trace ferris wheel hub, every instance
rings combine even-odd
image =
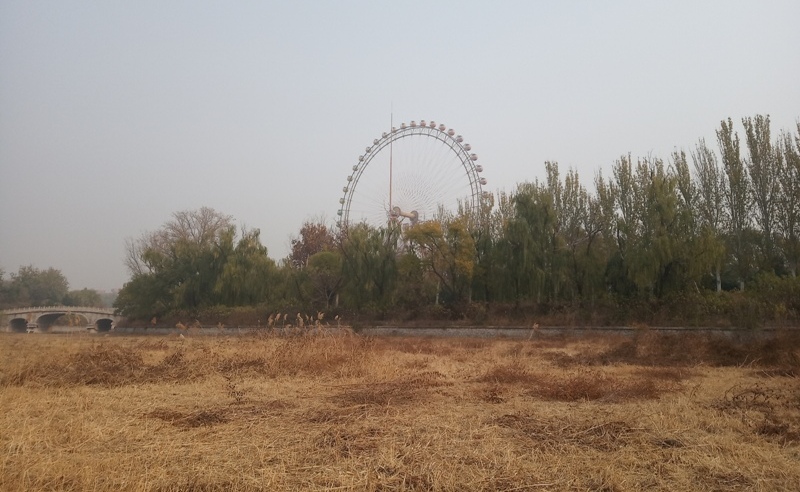
[[[398,205],[392,208],[389,214],[391,220],[396,221],[401,220],[401,218],[408,218],[413,226],[418,223],[419,219],[419,215],[418,211],[414,210],[407,212],[403,211]]]

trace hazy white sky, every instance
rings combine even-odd
[[[791,128],[800,114],[800,1],[782,1],[402,1],[209,2],[205,1],[1,1],[0,6],[0,266],[10,273],[27,264],[61,269],[73,288],[119,289],[129,277],[123,264],[124,240],[158,228],[176,211],[209,206],[234,217],[239,225],[259,229],[273,259],[284,257],[303,220],[324,216],[333,222],[345,179],[364,147],[387,129],[392,106],[395,123],[429,118],[450,125],[466,137],[480,157],[491,191],[513,189],[517,183],[543,177],[545,159],[578,169],[586,183],[624,154],[667,158],[675,148],[691,149],[701,136],[716,148],[714,133],[721,119],[732,116],[741,135],[741,117],[770,113],[774,131]]]

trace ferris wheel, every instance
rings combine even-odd
[[[337,214],[337,224],[341,229],[363,222],[373,227],[385,227],[391,223],[407,225],[438,218],[447,213],[456,214],[460,209],[477,218],[482,200],[489,195],[481,188],[488,182],[482,177],[483,167],[476,163],[478,157],[467,142],[452,129],[432,121],[419,120],[401,124],[399,128],[393,127],[372,142],[354,165],[345,185]]]

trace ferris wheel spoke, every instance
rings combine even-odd
[[[482,184],[486,183],[477,174],[483,170],[473,162],[478,158],[470,152],[471,148],[455,131],[428,121],[411,124],[402,124],[395,130],[384,133],[380,139],[375,139],[360,158],[343,189],[344,195],[340,202],[342,206],[338,213],[341,227],[364,221],[374,227],[386,226],[389,220],[409,221],[432,220],[440,216],[442,211],[448,214],[457,214],[460,208],[476,211],[482,197]]]

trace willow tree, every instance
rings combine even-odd
[[[341,240],[340,247],[342,266],[342,299],[348,305],[358,310],[366,308],[373,309],[383,309],[391,304],[397,279],[397,271],[396,264],[400,234],[399,227],[394,227],[375,229],[363,223],[349,228]]]
[[[437,221],[428,221],[416,224],[406,229],[404,233],[404,237],[412,251],[416,252],[422,263],[440,282],[441,288],[447,302],[456,304],[470,300],[470,291],[475,263],[475,245],[464,218],[454,218],[443,222]]]
[[[254,305],[265,302],[269,299],[276,275],[277,268],[274,262],[268,255],[267,248],[260,242],[260,232],[257,228],[250,230],[242,230],[241,235],[233,248],[234,239],[232,235],[225,237],[225,243],[218,251],[224,254],[224,261],[220,253],[221,269],[215,284],[215,303],[227,306],[241,306]]]
[[[546,190],[540,183],[520,183],[513,198],[514,210],[514,218],[508,222],[504,235],[508,250],[508,265],[514,301],[518,305],[524,300],[533,300],[538,303],[553,296],[552,264],[554,259],[552,253],[553,241],[558,239],[554,232],[557,228],[553,195]]]
[[[664,294],[671,279],[683,273],[678,271],[685,268],[685,258],[680,250],[680,245],[689,243],[690,238],[680,219],[676,192],[677,184],[676,176],[665,169],[664,163],[659,159],[644,159],[637,162],[633,193],[637,202],[634,212],[635,238],[628,255],[630,277],[640,290],[652,293],[659,297]]]
[[[178,212],[158,230],[144,235],[138,241],[129,241],[129,266],[132,276],[120,292],[115,305],[123,314],[133,317],[148,317],[178,311],[196,312],[202,308],[215,305],[234,306],[255,304],[266,300],[271,284],[270,277],[275,267],[260,239],[259,230],[243,230],[239,240],[231,217],[205,207],[198,210]]]

